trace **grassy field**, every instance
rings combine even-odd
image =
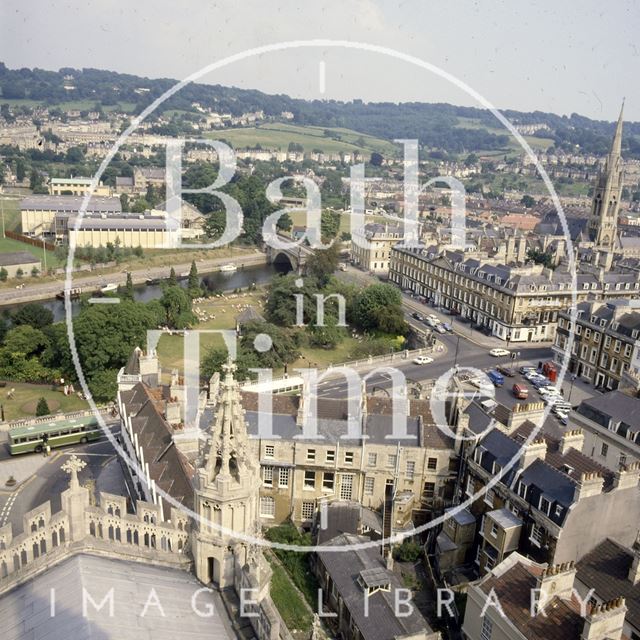
[[[484,129],[491,133],[498,135],[504,134],[509,136],[509,141],[508,146],[510,149],[509,155],[515,154],[520,156],[524,151],[518,142],[507,129],[501,126],[496,119],[496,126],[486,126],[478,120],[472,118],[458,117],[459,122],[458,127],[472,129]],[[523,136],[526,141],[531,147],[535,151],[545,150],[554,144],[553,138],[541,138],[534,136]],[[496,153],[499,155],[505,155],[493,150],[486,153],[477,150],[477,155],[486,155]]]
[[[306,226],[306,212],[302,211],[292,211],[288,210],[287,213],[291,218],[294,226]],[[350,224],[350,215],[340,215],[340,220],[339,233],[351,233]],[[390,223],[394,222],[382,216],[366,216],[365,219],[366,223],[375,222],[385,223],[386,222]]]
[[[0,197],[0,207],[2,212],[2,216],[4,220],[4,228],[13,231],[19,231],[21,222],[20,213],[20,198],[10,197],[4,195]]]
[[[44,397],[48,404],[51,413],[76,411],[88,408],[88,404],[76,395],[66,396],[59,390],[54,390],[51,385],[39,385],[7,381],[6,387],[0,389],[1,404],[3,405],[6,421],[35,416],[37,403],[40,397]],[[11,388],[15,390],[12,399],[8,398],[7,394]]]
[[[49,108],[57,108],[63,111],[75,110],[86,111],[93,111],[97,101],[95,100],[84,100],[68,101],[52,104],[44,100],[20,99],[9,99],[0,97],[0,103],[7,103],[11,106],[26,106],[30,107],[39,106],[45,106]],[[136,107],[135,103],[125,102],[120,102],[113,105],[105,105],[102,107],[103,111],[108,111],[131,112]]]
[[[273,571],[270,594],[277,609],[294,638],[308,638],[313,620],[312,616],[299,593],[295,588],[283,567],[267,554]]]
[[[37,247],[12,239],[0,237],[0,253],[21,252],[29,252],[42,262],[42,269],[44,272],[44,253],[46,253],[46,260],[47,268],[56,268],[64,265],[66,261],[59,261],[54,252],[50,251],[45,251],[41,248]],[[28,272],[25,276],[31,276]]]
[[[373,151],[377,151],[387,155],[398,155],[399,149],[393,143],[348,129],[293,125],[280,123],[269,123],[256,127],[239,128],[219,130],[207,133],[207,137],[226,140],[238,149],[254,147],[258,144],[267,149],[274,149],[287,150],[289,143],[296,143],[302,145],[305,152],[310,152],[316,148],[328,153],[349,152],[358,151],[368,154]],[[331,131],[331,137],[325,137],[324,130]]]

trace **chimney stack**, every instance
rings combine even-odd
[[[564,455],[572,448],[581,452],[584,444],[584,435],[581,429],[573,429],[565,432],[562,436],[560,444],[560,453]]]
[[[614,483],[614,489],[625,489],[637,487],[640,481],[640,463],[636,461],[626,464],[626,467],[615,472]]]
[[[634,586],[640,584],[640,532],[639,530],[636,539],[632,546],[632,550],[634,555],[629,571],[628,576],[629,581],[631,581]]]
[[[576,501],[588,497],[601,494],[603,488],[604,480],[601,474],[597,472],[591,472],[589,473],[583,473],[575,488],[574,498]]]
[[[538,600],[540,608],[544,610],[545,604],[555,597],[566,599],[571,599],[576,572],[576,569],[573,561],[569,562],[552,565],[545,568],[537,579],[536,587],[539,591],[539,595]]]
[[[585,619],[581,640],[621,640],[622,636],[623,626],[627,609],[624,597],[620,597],[613,600],[593,606],[590,612]]]
[[[545,459],[547,451],[547,445],[545,440],[541,437],[537,437],[527,445],[523,447],[519,463],[521,469],[525,469],[538,459],[543,460]]]

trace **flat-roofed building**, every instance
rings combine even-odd
[[[23,275],[30,275],[35,266],[39,273],[41,270],[41,261],[35,257],[31,252],[12,252],[10,253],[0,253],[0,268],[6,269],[8,278],[16,278],[19,272]]]
[[[91,190],[92,179],[84,177],[73,177],[71,178],[51,178],[49,182],[49,193],[52,195],[64,195],[83,196],[92,191]],[[109,186],[100,182],[93,191],[91,195],[100,196],[111,196],[111,190]]]
[[[105,246],[109,243],[123,247],[141,247],[145,249],[163,248],[170,246],[170,240],[172,236],[171,225],[172,221],[164,216],[156,216],[136,214],[123,214],[116,216],[86,216],[82,218],[78,229],[75,228],[76,218],[65,219],[69,243],[79,247],[94,247]]]
[[[57,237],[56,224],[56,219],[78,215],[84,200],[84,196],[33,195],[23,198],[20,205],[21,213],[21,228],[23,234],[31,236],[42,236]],[[110,216],[122,213],[120,198],[114,197],[92,196],[86,208],[86,213]]]
[[[371,223],[365,225],[362,229],[356,230],[353,235],[366,243],[365,248],[356,241],[352,241],[352,258],[355,265],[374,273],[382,273],[386,274],[389,270],[389,261],[392,247],[403,240],[403,231],[402,226],[377,223]]]

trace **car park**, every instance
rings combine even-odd
[[[414,358],[413,362],[414,364],[423,365],[433,362],[433,358],[428,356],[419,356],[415,358]]]
[[[496,357],[501,357],[510,355],[510,351],[506,349],[502,348],[494,348],[489,351],[489,355]]]

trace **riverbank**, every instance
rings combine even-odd
[[[57,294],[65,288],[65,277],[60,277],[45,283],[26,279],[20,283],[23,288],[19,289],[7,289],[0,291],[0,307],[8,306],[30,302],[54,299]],[[267,264],[267,256],[255,248],[254,250],[213,259],[195,260],[200,275],[204,275],[217,272],[222,265],[232,263],[240,269],[244,267],[253,267]],[[97,290],[108,283],[112,283],[123,286],[126,282],[127,269],[116,273],[79,273],[74,275],[71,287],[79,287],[90,292]],[[134,285],[144,284],[148,279],[157,280],[168,278],[172,267],[177,275],[188,272],[191,266],[191,262],[168,264],[157,267],[146,267],[130,271]]]

